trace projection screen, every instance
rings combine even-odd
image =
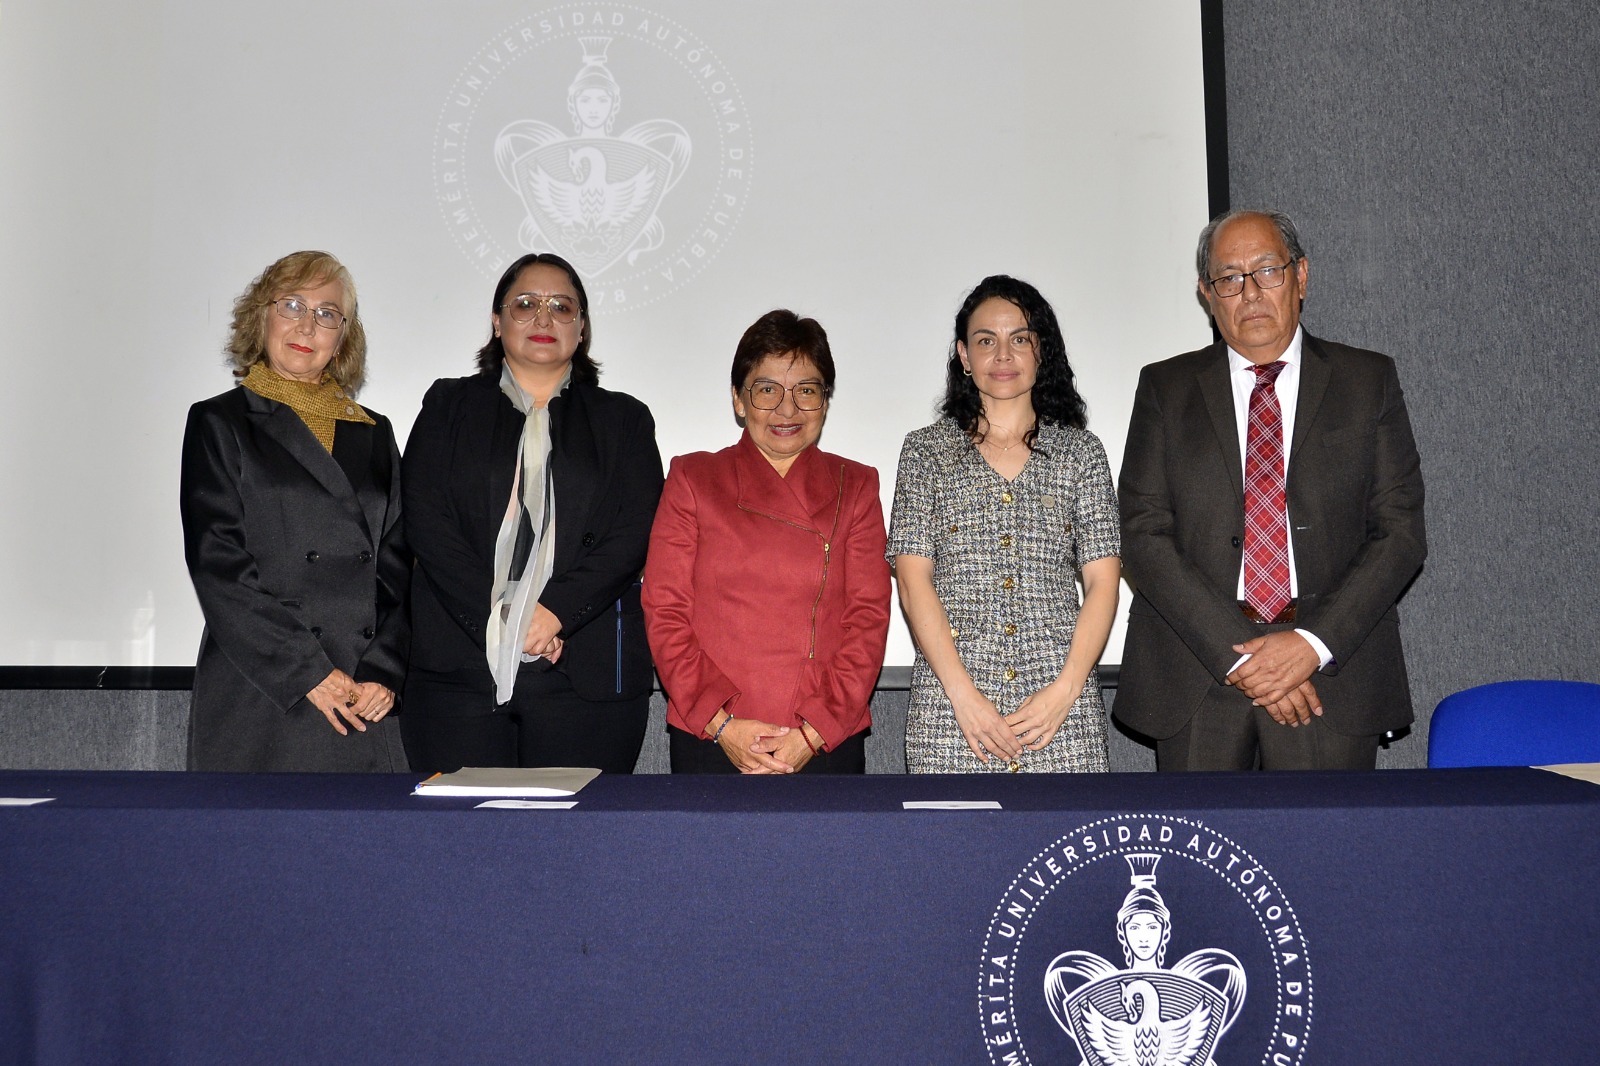
[[[233,300],[268,262],[295,248],[328,248],[352,269],[370,339],[370,376],[360,400],[391,417],[402,440],[432,379],[467,374],[487,333],[493,279],[530,242],[566,253],[587,276],[602,384],[641,397],[655,412],[663,457],[734,442],[727,374],[736,339],[759,314],[781,305],[818,318],[830,332],[839,379],[822,446],[879,468],[887,513],[902,436],[933,420],[955,311],[965,291],[990,272],[1030,279],[1055,303],[1096,431],[1117,468],[1138,367],[1210,340],[1192,285],[1192,241],[1207,215],[1199,5],[1183,0],[1125,4],[1053,0],[954,2],[655,0],[627,4],[450,3],[3,0],[0,12],[0,254],[5,386],[0,392],[0,665],[192,666],[202,623],[183,562],[177,502],[179,449],[187,406],[232,385],[221,354]],[[620,248],[565,238],[518,188],[518,167],[553,154],[616,166],[647,150],[672,162]],[[620,89],[608,114],[581,114],[568,97],[578,72],[599,65]],[[887,665],[908,666],[913,650],[897,611]],[[1104,661],[1120,661],[1120,625]]]

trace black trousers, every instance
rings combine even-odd
[[[641,750],[648,717],[649,695],[623,701],[589,701],[576,694],[565,672],[527,663],[518,675],[511,702],[497,709],[479,687],[453,675],[413,671],[407,682],[400,721],[403,740],[412,769],[423,773],[452,772],[465,766],[489,767],[594,766],[607,773],[632,773]]]
[[[1249,698],[1232,688],[1218,685],[1210,692],[1193,718],[1176,736],[1156,742],[1157,768],[1162,771],[1294,770],[1375,769],[1379,736],[1346,736],[1330,730],[1317,715],[1304,725],[1292,727],[1278,723],[1262,708],[1253,706]]]
[[[708,739],[695,737],[676,727],[668,727],[671,772],[676,773],[717,773],[736,774],[740,772],[719,745]],[[865,774],[864,731],[848,738],[833,749],[816,754],[797,772],[823,774]]]

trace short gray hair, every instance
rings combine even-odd
[[[1295,224],[1287,214],[1279,211],[1244,208],[1228,211],[1213,218],[1202,231],[1199,238],[1196,253],[1197,275],[1203,281],[1208,281],[1210,277],[1211,248],[1216,231],[1226,223],[1245,216],[1256,216],[1268,219],[1277,229],[1292,262],[1306,258],[1306,254]]]

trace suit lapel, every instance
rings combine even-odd
[[[826,539],[832,539],[842,504],[843,470],[813,446],[798,456],[785,481],[814,528],[824,532]]]
[[[355,490],[339,465],[295,412],[286,405],[245,390],[248,415],[263,436],[274,441],[330,494],[341,501],[354,519],[365,522],[366,517],[357,498]]]
[[[523,431],[525,419],[508,398],[502,394],[496,379],[480,378],[484,391],[482,403],[488,406],[480,412],[490,435],[489,450],[490,460],[487,473],[487,513],[490,523],[490,543],[493,543],[509,504],[517,469],[518,445]]]
[[[1212,346],[1212,356],[1198,376],[1198,385],[1224,458],[1229,481],[1242,506],[1243,496],[1242,471],[1242,454],[1229,374],[1229,365],[1226,346],[1219,343]]]
[[[829,525],[819,526],[790,482],[795,479],[797,485],[805,480],[804,467],[823,464],[808,461],[817,459],[802,452],[791,467],[788,478],[779,475],[751,441],[747,431],[735,447],[735,468],[738,481],[738,504],[741,509],[821,534]]]
[[[554,470],[556,508],[556,538],[555,571],[560,572],[572,563],[592,512],[594,491],[600,475],[598,448],[582,389],[577,383],[571,385],[551,403],[552,459]]]
[[[1296,403],[1295,424],[1290,453],[1290,469],[1292,470],[1318,414],[1331,377],[1328,355],[1315,339],[1306,333],[1303,337],[1299,389]]]
[[[389,506],[389,490],[393,481],[392,456],[380,436],[377,426],[358,425],[361,432],[358,438],[366,443],[360,469],[368,474],[358,481],[357,495],[366,519],[368,534],[375,545],[380,541],[385,527],[385,520]]]
[[[375,459],[374,450],[378,435],[377,427],[355,422],[336,423],[333,457],[353,488],[365,518],[365,527],[370,539],[376,544],[379,532],[383,529],[389,481],[389,458],[386,452]]]

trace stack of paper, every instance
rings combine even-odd
[[[437,774],[419,783],[414,790],[414,795],[462,797],[564,797],[573,795],[601,773],[595,768],[552,767],[536,768],[484,768],[468,767],[450,774]]]

